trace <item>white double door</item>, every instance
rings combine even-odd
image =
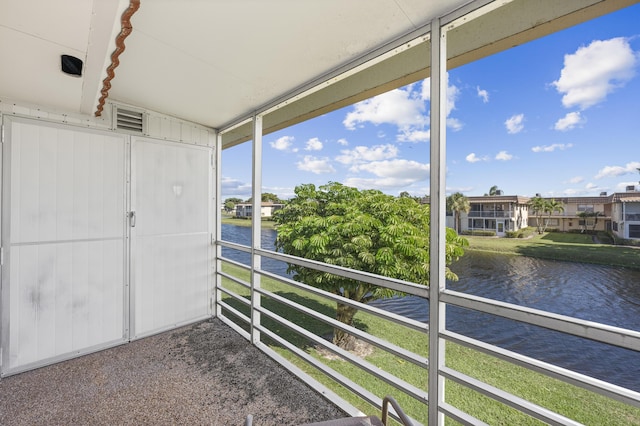
[[[2,375],[11,374],[98,350],[210,316],[211,195],[212,175],[210,148],[168,142],[11,117],[4,120],[2,237],[1,348]]]

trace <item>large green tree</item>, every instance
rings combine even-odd
[[[224,204],[225,208],[226,211],[230,211],[234,209],[235,205],[243,202],[243,200],[239,198],[235,197],[231,197],[224,200]]]
[[[458,232],[460,232],[460,212],[464,211],[467,214],[470,210],[470,203],[467,197],[460,193],[461,192],[457,192],[447,197],[446,202],[446,206],[447,210],[453,213],[454,217],[454,229]]]
[[[261,201],[264,202],[281,203],[281,201],[277,195],[273,193],[271,193],[265,192],[261,194]]]
[[[420,204],[408,197],[394,197],[375,190],[360,190],[337,183],[329,183],[316,189],[314,184],[304,184],[295,188],[295,197],[289,200],[285,207],[275,213],[275,220],[278,225],[277,249],[289,254],[326,263],[427,285],[429,281],[429,206]],[[294,279],[355,301],[366,303],[376,299],[389,297],[397,293],[389,289],[305,267],[289,264],[288,271],[294,273]],[[467,241],[450,228],[446,231],[446,261],[448,265],[463,255]],[[337,303],[336,319],[351,326],[357,308],[341,303]],[[349,350],[354,342],[352,337],[338,329],[334,329],[333,343]],[[446,267],[446,277],[453,280],[458,278]]]

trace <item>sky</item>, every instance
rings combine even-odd
[[[640,65],[640,4],[448,71],[446,182],[447,194],[461,192],[467,196],[482,196],[495,184],[506,195],[557,197],[576,196],[596,196],[603,192],[623,192],[628,185],[640,185]],[[332,181],[363,189],[377,189],[394,196],[406,191],[413,196],[429,195],[429,83],[427,79],[380,95],[263,137],[263,192],[275,193],[282,199],[292,198],[296,185],[311,183],[319,186]],[[251,143],[244,144],[222,151],[222,198],[251,198]]]

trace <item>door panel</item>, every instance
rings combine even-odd
[[[114,345],[125,340],[125,312],[126,198],[125,183],[126,139],[122,136],[24,119],[12,118],[6,121],[7,140],[3,147],[3,244],[5,255],[3,270],[2,321],[3,374],[20,371],[93,350],[97,347]]]
[[[135,225],[132,229],[132,272],[134,324],[132,337],[136,338],[207,317],[210,313],[210,216],[211,148],[136,138],[132,145],[132,209],[135,213]]]

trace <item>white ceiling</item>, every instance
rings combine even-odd
[[[109,99],[164,113],[218,129],[385,45],[424,28],[435,17],[442,16],[466,4],[467,0],[143,0],[140,8],[132,17],[133,32],[125,41],[126,49],[122,55],[109,92]],[[94,113],[120,26],[120,17],[129,5],[129,0],[0,0],[0,98],[34,104],[65,111],[88,114]],[[515,0],[514,4],[535,4],[541,10],[562,3],[574,11],[595,4],[607,4],[609,9],[636,2],[631,0],[565,0],[559,3],[554,0]],[[84,73],[80,78],[67,76],[60,71],[60,54],[73,55],[85,60]],[[513,37],[527,28],[540,27],[542,22],[533,16],[521,28],[509,29],[502,38]],[[507,27],[503,16],[489,32]],[[484,46],[495,45],[495,39],[487,39]],[[428,55],[423,66],[428,67]]]

